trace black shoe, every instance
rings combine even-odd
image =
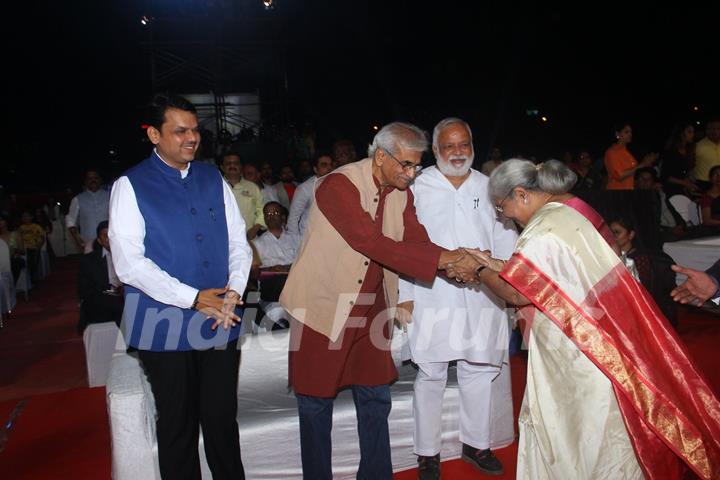
[[[465,444],[463,444],[462,454],[461,458],[466,462],[471,464],[483,473],[496,476],[504,473],[503,467],[500,461],[493,454],[490,449],[480,450]]]
[[[418,456],[418,480],[440,480],[440,455],[438,454],[434,456]]]

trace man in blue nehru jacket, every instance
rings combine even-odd
[[[151,104],[147,135],[155,147],[150,157],[129,170],[115,182],[111,193],[109,234],[116,274],[125,285],[125,306],[122,329],[128,344],[136,349],[152,388],[157,409],[157,432],[160,472],[163,479],[201,479],[198,449],[199,426],[203,432],[205,452],[214,479],[244,479],[236,418],[237,398],[239,317],[235,311],[245,287],[253,256],[245,235],[245,227],[232,192],[216,167],[192,161],[201,140],[195,107],[181,96],[157,95]]]

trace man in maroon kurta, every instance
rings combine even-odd
[[[342,167],[322,180],[315,193],[316,201],[298,258],[280,302],[298,319],[291,322],[291,350],[289,356],[289,380],[298,400],[304,478],[332,479],[330,437],[333,401],[339,390],[345,387],[351,387],[357,411],[361,458],[357,479],[392,479],[392,471],[387,420],[391,406],[389,384],[398,379],[390,350],[390,333],[397,294],[397,273],[430,282],[439,270],[449,267],[460,275],[459,281],[471,279],[478,264],[462,251],[446,251],[430,242],[425,230],[416,218],[412,194],[407,188],[418,171],[422,153],[428,147],[424,133],[412,125],[395,123],[386,126],[377,134],[370,148],[370,158]],[[327,304],[328,298],[337,303],[340,314],[325,322],[310,317],[323,309],[314,308],[315,304]],[[350,294],[349,308],[344,302],[351,283],[357,283]],[[308,311],[308,315],[296,314],[297,307]],[[359,279],[356,272],[365,272]],[[319,262],[323,268],[313,267]]]
[[[397,373],[390,351],[390,318],[384,313],[387,308],[383,291],[383,266],[419,280],[430,281],[436,275],[438,262],[442,249],[430,241],[425,229],[416,218],[412,193],[408,190],[408,200],[403,216],[405,230],[402,242],[396,242],[378,234],[382,221],[385,197],[394,187],[379,187],[378,212],[374,221],[360,206],[358,190],[343,174],[330,174],[315,194],[318,207],[353,249],[361,252],[371,259],[360,290],[360,294],[374,294],[375,301],[354,305],[350,317],[358,320],[349,322],[337,342],[332,342],[325,336],[309,328],[292,331],[301,335],[298,349],[289,353],[289,380],[296,393],[320,397],[333,398],[341,388],[350,385],[385,385],[397,380]],[[382,343],[377,342],[382,331]],[[371,339],[371,325],[375,330]]]

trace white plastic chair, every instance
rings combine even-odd
[[[22,255],[25,261],[25,265],[20,272],[17,282],[15,282],[16,291],[23,292],[26,302],[29,297],[29,292],[32,287],[32,285],[28,268],[28,260],[27,255]]]
[[[669,201],[687,224],[691,226],[696,226],[702,224],[700,209],[699,205],[686,196],[678,194],[669,198]]]

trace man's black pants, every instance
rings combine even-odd
[[[163,479],[172,480],[190,479],[196,480],[201,478],[198,450],[199,427],[202,427],[205,453],[214,479],[245,479],[240,454],[238,426],[236,419],[237,409],[237,384],[240,352],[235,339],[223,350],[155,352],[139,350],[138,354],[150,382],[157,409],[157,435],[160,471]]]

